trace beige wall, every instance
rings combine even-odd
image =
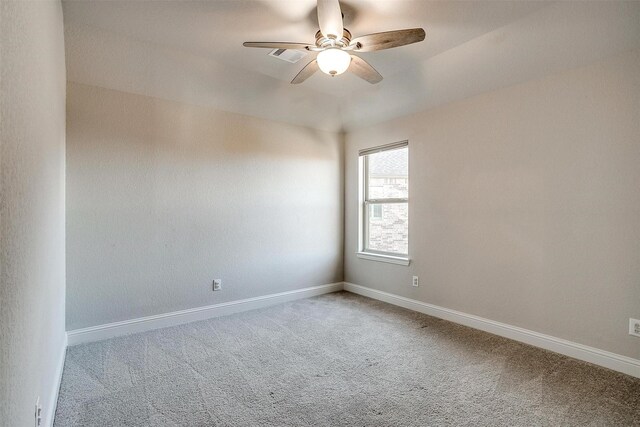
[[[342,236],[343,204],[343,142],[340,135],[302,127],[68,82],[67,171],[67,330],[341,281],[343,272]],[[213,293],[210,284],[215,277],[223,279],[223,290]]]
[[[346,136],[346,171],[345,280],[411,298],[533,330],[640,359],[640,340],[627,334],[629,317],[640,317],[640,51],[633,52],[583,68],[493,92],[418,114],[352,132]],[[357,154],[359,149],[406,139],[410,140],[410,267],[391,265],[357,258]],[[411,275],[420,276],[420,288],[411,287]]]
[[[0,426],[33,426],[36,398],[40,395],[45,417],[44,426],[51,420],[46,419],[53,407],[52,397],[57,385],[57,373],[64,346],[65,268],[64,209],[65,128],[65,71],[62,10],[59,2],[0,1],[0,150]]]

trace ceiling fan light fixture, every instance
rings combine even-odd
[[[317,63],[321,71],[332,76],[338,75],[344,73],[349,67],[351,61],[351,57],[347,52],[337,48],[329,48],[320,52],[317,57]]]

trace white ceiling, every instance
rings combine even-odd
[[[587,64],[627,50],[640,48],[640,2],[442,1],[408,0],[341,0],[345,24],[354,36],[402,28],[423,27],[428,35],[424,42],[385,51],[360,54],[384,76],[383,83],[372,85],[348,73],[334,78],[318,73],[299,86],[288,83],[314,54],[292,64],[267,56],[269,50],[243,48],[242,41],[276,41],[313,42],[317,26],[314,0],[225,0],[203,1],[67,1],[63,2],[64,12],[68,78],[72,81],[200,105],[327,130],[346,130],[407,114],[484,92]]]

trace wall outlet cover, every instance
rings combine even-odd
[[[40,402],[40,398],[38,395],[35,405],[35,427],[40,427],[42,424],[42,406]]]
[[[222,289],[222,280],[220,279],[214,279],[213,284],[213,291],[217,291]]]
[[[629,334],[635,336],[640,337],[640,320],[631,318],[629,320]]]

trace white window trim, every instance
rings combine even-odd
[[[376,199],[366,200],[366,191],[367,179],[364,179],[367,172],[365,158],[367,155],[389,150],[408,147],[408,140],[402,141],[371,148],[365,149],[359,151],[359,192],[358,196],[359,204],[358,251],[356,254],[358,258],[373,261],[383,262],[407,266],[411,263],[408,254],[383,253],[366,249],[366,229],[367,223],[364,215],[369,204],[376,203],[380,204],[385,203],[405,203],[409,204],[409,198],[395,199]]]
[[[373,261],[383,262],[400,265],[407,266],[410,264],[410,258],[406,257],[378,254],[371,252],[357,252],[356,255],[358,258]]]

